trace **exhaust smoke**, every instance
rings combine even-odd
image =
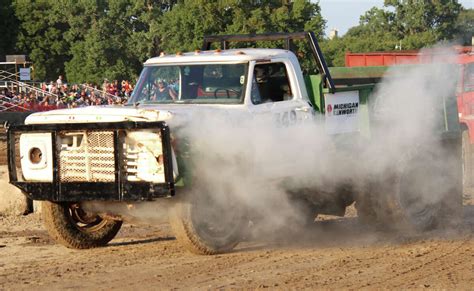
[[[439,132],[446,126],[444,101],[455,102],[455,89],[459,73],[451,61],[456,57],[455,53],[444,48],[440,59],[435,57],[431,64],[420,66],[402,66],[390,68],[382,82],[377,87],[369,103],[370,138],[356,138],[352,135],[331,136],[326,133],[324,116],[316,116],[314,120],[300,121],[294,126],[282,127],[275,123],[272,114],[254,114],[244,111],[237,113],[231,109],[205,110],[199,108],[184,120],[178,118],[169,121],[172,132],[179,124],[178,138],[189,144],[192,174],[197,180],[196,189],[202,189],[221,205],[231,208],[237,203],[249,211],[253,233],[271,240],[274,233],[277,238],[287,234],[289,240],[294,240],[294,227],[313,221],[320,207],[343,190],[348,192],[341,203],[350,203],[357,197],[364,197],[367,193],[367,181],[371,179],[390,181],[392,173],[403,172],[411,160],[423,150],[424,157],[428,150],[433,162],[427,167],[453,168],[435,184],[437,188],[444,187],[446,191],[433,191],[432,178],[428,176],[421,176],[415,179],[419,189],[423,189],[421,199],[433,204],[442,199],[436,194],[445,192],[451,188],[453,176],[459,174],[460,165],[454,162],[458,153],[447,152],[439,139]],[[152,207],[139,207],[132,215],[141,220],[153,222],[159,213],[166,213],[163,209],[171,206],[172,200],[159,210]],[[98,212],[125,213],[130,212],[121,206],[111,208],[102,204],[87,203],[87,208]],[[379,198],[388,193],[378,192]],[[199,195],[197,190],[188,195]],[[161,199],[153,205],[161,205]],[[270,111],[277,110],[275,105]]]

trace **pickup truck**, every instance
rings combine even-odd
[[[13,125],[8,128],[8,161],[10,182],[31,199],[42,201],[42,216],[48,232],[56,241],[72,248],[91,248],[105,245],[117,234],[122,224],[121,212],[115,209],[156,204],[165,205],[177,240],[196,254],[214,254],[229,251],[241,241],[252,221],[264,215],[283,216],[278,210],[263,212],[254,207],[263,192],[283,191],[285,196],[277,197],[296,203],[306,216],[303,223],[312,223],[317,214],[344,215],[346,207],[355,202],[361,221],[398,229],[426,230],[444,223],[461,212],[461,137],[455,98],[441,97],[429,126],[430,139],[419,138],[404,148],[403,154],[381,169],[374,166],[386,156],[385,150],[374,146],[379,142],[391,139],[384,129],[394,125],[380,118],[374,84],[355,84],[350,79],[332,78],[313,32],[298,33],[251,35],[229,35],[206,37],[202,50],[155,57],[147,60],[129,103],[124,106],[101,106],[40,112],[28,116],[24,125]],[[284,133],[296,128],[303,128],[297,142],[298,156],[284,151],[267,154],[280,143],[262,138],[257,125],[260,121],[264,124],[272,124],[269,129],[282,143],[291,136]],[[316,73],[304,76],[297,57],[291,50],[294,41],[306,41],[316,63]],[[284,40],[287,49],[241,48],[228,49],[230,42],[277,41]],[[293,156],[306,157],[306,169],[291,164]],[[333,173],[346,173],[339,179],[328,177],[329,163]],[[310,177],[314,183],[301,182],[299,175]],[[319,148],[311,148],[310,140],[319,142]],[[265,179],[255,179],[263,170]],[[211,49],[213,43],[220,43],[220,48]],[[226,124],[220,132],[218,121]],[[231,150],[220,151],[221,146]],[[211,126],[202,120],[210,120]]]

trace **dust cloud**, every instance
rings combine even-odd
[[[422,200],[428,203],[439,202],[443,193],[453,188],[452,181],[457,179],[452,175],[459,175],[460,164],[456,162],[456,153],[448,152],[439,138],[446,125],[444,117],[445,103],[456,102],[454,94],[459,73],[450,62],[456,55],[447,49],[439,49],[441,58],[434,57],[431,64],[420,66],[399,66],[390,68],[370,99],[369,104],[370,136],[332,136],[326,133],[324,116],[315,116],[286,127],[277,126],[272,114],[256,115],[246,111],[227,109],[210,110],[199,109],[182,119],[176,113],[176,119],[170,121],[170,129],[181,128],[176,133],[181,143],[186,142],[189,151],[187,155],[188,171],[192,173],[195,183],[188,193],[178,195],[198,196],[204,193],[210,197],[208,207],[223,207],[223,216],[235,209],[245,209],[249,215],[254,233],[261,233],[270,240],[273,234],[288,234],[293,241],[294,229],[312,222],[318,213],[325,213],[321,209],[328,205],[340,205],[332,211],[343,216],[345,206],[349,205],[358,197],[363,199],[368,190],[367,182],[371,180],[388,182],[395,175],[403,172],[409,163],[418,157],[428,157],[433,163],[420,165],[427,168],[427,174],[416,177],[417,188],[423,189]],[[450,170],[434,183],[428,169],[445,168],[447,164]],[[133,214],[147,221],[157,212],[144,209]],[[383,196],[388,193],[376,193]]]
[[[397,173],[401,174],[405,171],[410,174],[417,175],[412,189],[416,189],[417,198],[428,204],[435,204],[441,201],[448,192],[452,192],[453,200],[457,199],[456,184],[461,176],[460,148],[453,147],[442,134],[447,131],[458,131],[457,111],[449,111],[456,108],[456,98],[455,94],[459,75],[459,70],[455,63],[456,53],[451,49],[444,47],[439,47],[426,51],[421,51],[422,56],[432,55],[431,63],[414,66],[394,66],[388,70],[383,80],[375,90],[375,97],[372,103],[372,139],[370,145],[364,153],[364,157],[369,161],[370,167],[362,171],[363,175],[372,176],[383,181],[391,173]],[[424,174],[409,171],[412,166],[418,166],[424,168]],[[445,118],[445,114],[451,116],[455,119],[453,123]],[[442,174],[433,169],[441,170]]]

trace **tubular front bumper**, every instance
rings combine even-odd
[[[151,200],[155,198],[174,196],[175,192],[169,127],[163,122],[127,122],[97,123],[53,124],[31,125],[12,125],[8,128],[7,135],[8,166],[10,183],[22,190],[26,196],[34,200],[67,201],[105,200],[110,201],[136,201]],[[59,168],[58,134],[62,131],[78,131],[76,130],[105,131],[112,131],[114,138],[114,153],[115,181],[111,182],[61,182]],[[123,145],[120,141],[120,136],[126,130],[139,130],[141,129],[151,129],[161,133],[161,139],[163,151],[163,159],[165,183],[137,182],[128,181],[124,178],[123,157]],[[51,133],[53,182],[31,182],[19,180],[16,162],[16,135],[21,132],[28,133]]]

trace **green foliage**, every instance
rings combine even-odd
[[[66,19],[62,17],[62,0],[51,1],[45,0],[36,1],[20,0],[14,0],[13,5],[16,16],[20,22],[17,45],[19,52],[29,55],[34,64],[34,74],[37,79],[56,79],[58,75],[63,73],[62,69],[65,63],[69,58],[69,45],[64,39],[64,34],[70,28]]]
[[[79,19],[71,29],[68,36],[71,42],[72,59],[67,62],[65,67],[68,80],[74,82],[82,82],[91,81],[100,84],[104,78],[113,79],[132,79],[141,68],[142,61],[147,57],[150,50],[148,39],[149,24],[145,21],[150,20],[150,16],[158,14],[158,6],[154,5],[150,6],[143,2],[128,0],[117,0],[115,1],[99,1],[92,5],[88,0],[71,4],[73,13],[83,11],[89,16],[83,17],[84,13],[79,13]],[[69,17],[74,18],[74,14]]]
[[[195,50],[200,48],[202,44],[202,39],[205,34],[214,34],[221,31],[225,28],[227,20],[225,6],[222,2],[207,1],[203,0],[189,1],[185,0],[175,5],[172,10],[164,14],[160,20],[157,29],[157,33],[161,36],[160,43],[160,48],[165,51],[170,52]]]
[[[0,0],[0,34],[1,38],[0,45],[0,60],[4,60],[5,55],[15,53],[15,46],[18,30],[18,20],[12,12],[13,9],[12,4],[12,0]]]
[[[68,82],[81,82],[90,81],[101,83],[103,79],[135,79],[143,63],[147,58],[158,55],[162,51],[173,53],[177,51],[187,51],[201,48],[203,35],[279,32],[314,31],[319,39],[323,39],[325,23],[318,2],[306,0],[221,0],[217,1],[203,0],[76,0],[0,0],[0,33],[2,37],[0,44],[0,55],[9,53],[27,54],[34,63],[36,79],[53,80],[64,73]],[[361,16],[359,25],[350,29],[344,37],[322,41],[321,46],[330,65],[343,65],[346,51],[358,52],[392,50],[401,43],[403,49],[416,49],[433,44],[441,40],[460,39],[465,43],[469,42],[474,30],[474,13],[472,9],[466,10],[455,0],[420,1],[416,0],[385,0],[385,9],[373,8]],[[302,42],[295,42],[295,48],[302,57],[302,66],[306,70],[312,66],[309,48],[304,46]],[[283,47],[283,42],[264,42],[256,44],[233,44],[237,46]]]
[[[395,15],[394,20],[395,28],[399,38],[420,33],[430,32],[434,36],[435,40],[450,40],[455,32],[455,24],[462,7],[457,0],[442,0],[430,1],[408,0],[385,0],[385,6],[395,10]]]
[[[441,41],[447,41],[455,39],[458,32],[461,28],[465,31],[472,29],[473,17],[462,11],[462,6],[455,0],[422,1],[418,0],[385,0],[383,9],[374,7],[361,16],[359,25],[352,28],[341,38],[332,40],[326,40],[322,45],[322,49],[331,59],[330,64],[339,66],[344,65],[344,57],[346,51],[355,52],[388,51],[399,49],[409,50],[418,49],[429,46]]]
[[[66,73],[67,80],[71,82],[80,82],[91,81],[99,83],[105,78],[114,79],[122,78],[127,79],[133,79],[139,71],[144,60],[159,51],[156,40],[156,28],[151,30],[164,11],[168,11],[177,1],[163,0],[119,0],[113,1],[99,0],[95,1],[83,0],[76,1],[58,0],[13,0],[13,7],[20,22],[17,46],[22,51],[26,53],[35,64],[35,71],[37,79],[56,79],[58,75]]]
[[[260,1],[244,0],[210,1],[200,0],[192,1],[186,0],[179,3],[169,12],[165,13],[161,19],[157,34],[162,36],[160,45],[163,50],[167,52],[186,51],[200,49],[205,35],[226,34],[241,34],[277,32],[313,31],[322,38],[325,22],[321,15],[319,5],[306,0],[284,1]],[[233,43],[230,47],[245,47],[249,46],[270,47],[283,47],[283,42],[263,42],[255,44]],[[305,55],[309,55],[309,49],[297,44],[299,50]],[[309,60],[304,57],[302,66],[306,68],[310,67]]]
[[[461,44],[466,45],[471,45],[472,39],[471,39],[474,35],[474,9],[463,9],[460,13],[458,18],[456,22],[456,29],[457,33],[456,33],[455,37]]]
[[[345,50],[345,41],[341,38],[335,38],[331,40],[323,40],[320,44],[322,50],[328,66],[332,67],[339,66],[344,66],[346,48]]]

